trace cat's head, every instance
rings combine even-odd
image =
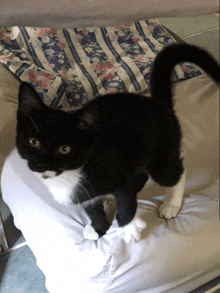
[[[80,111],[72,112],[70,113],[58,110],[51,109],[44,104],[31,86],[24,82],[20,84],[19,95],[19,104],[17,114],[17,127],[16,146],[21,157],[27,161],[29,168],[33,171],[44,174],[48,173],[48,171],[52,171],[51,174],[57,175],[61,174],[64,170],[72,170],[80,168],[85,163],[91,144],[91,137],[88,132],[80,117]]]

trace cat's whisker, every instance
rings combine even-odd
[[[27,114],[28,117],[31,121],[37,131],[39,132],[39,130],[36,124],[33,119],[33,118],[28,115]]]
[[[78,198],[77,193],[74,192],[74,197],[77,201],[77,204],[80,204],[80,202]]]
[[[78,183],[86,192],[90,200],[91,199],[92,199],[89,193],[83,185],[79,182]]]
[[[83,180],[87,183],[88,183],[94,193],[95,193],[95,192],[92,185],[89,181],[89,179],[88,181],[85,177],[81,177],[81,180]]]

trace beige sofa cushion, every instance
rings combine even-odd
[[[18,103],[18,92],[20,81],[8,70],[0,63],[0,174],[1,174],[4,161],[6,157],[10,152],[15,145],[16,123],[16,114]]]

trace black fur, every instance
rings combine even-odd
[[[76,190],[77,195],[72,197],[73,203],[81,203],[89,199],[85,189],[89,192],[91,198],[107,194],[113,194],[116,199],[118,226],[124,226],[132,220],[136,212],[136,195],[141,190],[148,179],[149,174],[159,185],[171,187],[177,184],[183,172],[183,163],[180,157],[181,137],[181,128],[173,109],[171,75],[174,65],[180,62],[189,61],[197,64],[201,67],[216,81],[220,84],[220,68],[213,58],[204,51],[194,46],[182,44],[180,45],[172,45],[164,49],[157,57],[154,64],[151,80],[152,98],[130,93],[110,94],[94,99],[78,111],[66,112],[50,109],[43,104],[33,89],[26,83],[21,84],[19,92],[19,105],[17,115],[17,134],[16,143],[20,156],[27,160],[31,170],[41,172],[48,170],[55,171],[58,176],[65,170],[70,170],[82,167],[83,177]],[[92,220],[92,225],[101,237],[108,230],[109,226],[104,213],[102,204],[100,200],[95,204],[84,207]],[[71,152],[65,155],[58,153],[58,148],[63,145],[71,146]],[[37,138],[41,143],[41,148],[33,148],[29,143],[30,138]]]

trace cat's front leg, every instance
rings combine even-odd
[[[100,198],[95,200],[95,201],[91,203],[87,203],[84,207],[85,210],[89,216],[91,220],[91,224],[87,224],[84,229],[83,234],[84,234],[84,238],[91,240],[97,240],[106,233],[110,226],[110,224],[107,220],[106,215],[104,211],[104,208],[103,203],[101,198]]]
[[[140,218],[136,216],[137,202],[136,198],[136,194],[131,194],[126,192],[122,190],[117,190],[115,193],[117,212],[116,218],[119,226],[117,231],[118,235],[124,239],[126,243],[131,243],[135,242],[140,241],[142,232],[147,226],[147,224]]]

